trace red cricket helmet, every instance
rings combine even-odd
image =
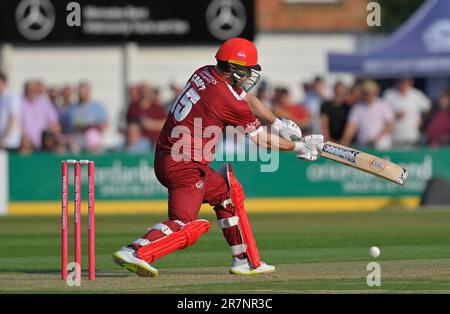
[[[218,50],[215,56],[217,60],[223,61],[245,67],[248,67],[261,72],[261,67],[258,63],[258,54],[256,46],[250,41],[243,38],[236,38],[238,37],[229,39],[222,44]]]

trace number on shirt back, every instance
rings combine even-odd
[[[173,105],[170,111],[174,116],[175,120],[179,122],[186,118],[189,113],[194,105],[200,100],[200,96],[192,86],[189,82],[178,96]]]

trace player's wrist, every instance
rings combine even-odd
[[[270,126],[276,129],[277,130],[281,129],[284,125],[282,121],[278,118],[275,119],[275,120]]]

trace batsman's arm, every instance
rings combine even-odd
[[[261,124],[266,126],[274,124],[276,122],[277,118],[257,97],[249,93],[245,96],[245,99],[249,105],[249,106],[251,110],[255,116],[261,123]]]
[[[271,126],[274,130],[280,134],[280,137],[288,140],[292,140],[291,136],[302,137],[302,133],[298,125],[294,122],[288,119],[284,118],[279,119],[275,114],[271,111],[256,97],[248,93],[245,98],[251,110],[257,119],[265,126]]]
[[[270,128],[266,128],[255,136],[250,136],[250,139],[258,145],[265,148],[269,148],[273,150],[284,151],[290,151],[294,152],[297,156],[297,158],[312,161],[317,160],[319,153],[315,146],[312,142],[304,141],[292,141],[279,136],[277,133],[271,133]],[[323,143],[323,136],[322,141]]]
[[[263,129],[264,130],[256,135],[250,137],[251,140],[255,142],[258,146],[262,146],[262,147],[280,151],[291,151],[296,154],[298,159],[313,161],[317,160],[319,153],[314,144],[303,141],[292,141],[279,136],[275,133],[272,133]],[[323,142],[323,136],[322,139]]]
[[[271,133],[268,129],[264,128],[264,130],[254,136],[252,136],[249,138],[259,146],[266,148],[270,148],[275,150],[284,151],[293,151],[295,148],[295,143],[289,140],[283,138],[274,133]]]
[[[303,141],[292,141],[292,137],[301,138],[302,134],[300,128],[293,122],[287,119],[279,119],[256,97],[250,94],[247,94],[245,99],[253,113],[262,124],[268,126],[269,124],[273,128],[269,128],[250,138],[259,146],[281,151],[293,151],[297,156],[300,159],[312,161],[317,160],[319,153],[312,143],[306,143]],[[270,129],[274,129],[277,133],[272,133]]]

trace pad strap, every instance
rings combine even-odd
[[[142,247],[143,246],[145,246],[151,243],[148,239],[140,238],[138,239],[132,243],[138,245]]]
[[[185,226],[185,222],[184,224],[181,220],[174,220],[172,221],[176,223],[181,227]]]
[[[159,223],[154,226],[150,228],[147,229],[147,231],[155,230],[159,230],[160,231],[165,235],[167,236],[173,233],[173,232],[170,228],[170,227],[163,223]],[[185,226],[185,225],[182,221],[178,220],[173,220],[173,222],[178,224],[181,227]]]
[[[159,223],[154,226],[150,228],[147,229],[147,231],[156,230],[161,231],[166,237],[174,232],[170,229],[170,227],[165,224],[161,223]],[[132,243],[141,246],[145,246],[151,243],[152,242],[147,239],[143,238],[140,238],[135,241]],[[186,225],[181,221],[179,220],[173,220],[173,222],[177,223],[181,228]]]
[[[229,205],[233,205],[233,204],[231,199],[228,199],[224,200],[221,204],[221,206],[225,208]]]
[[[226,218],[218,220],[218,224],[220,228],[225,229],[230,227],[237,226],[239,223],[239,218],[238,216],[234,216],[232,217]]]
[[[173,233],[173,232],[170,228],[170,227],[165,224],[161,223],[159,223],[154,226],[146,230],[149,231],[154,230],[158,230],[160,231],[167,236]]]
[[[233,256],[235,256],[244,253],[246,253],[247,247],[247,245],[245,244],[238,244],[240,245],[235,245],[230,247]]]

